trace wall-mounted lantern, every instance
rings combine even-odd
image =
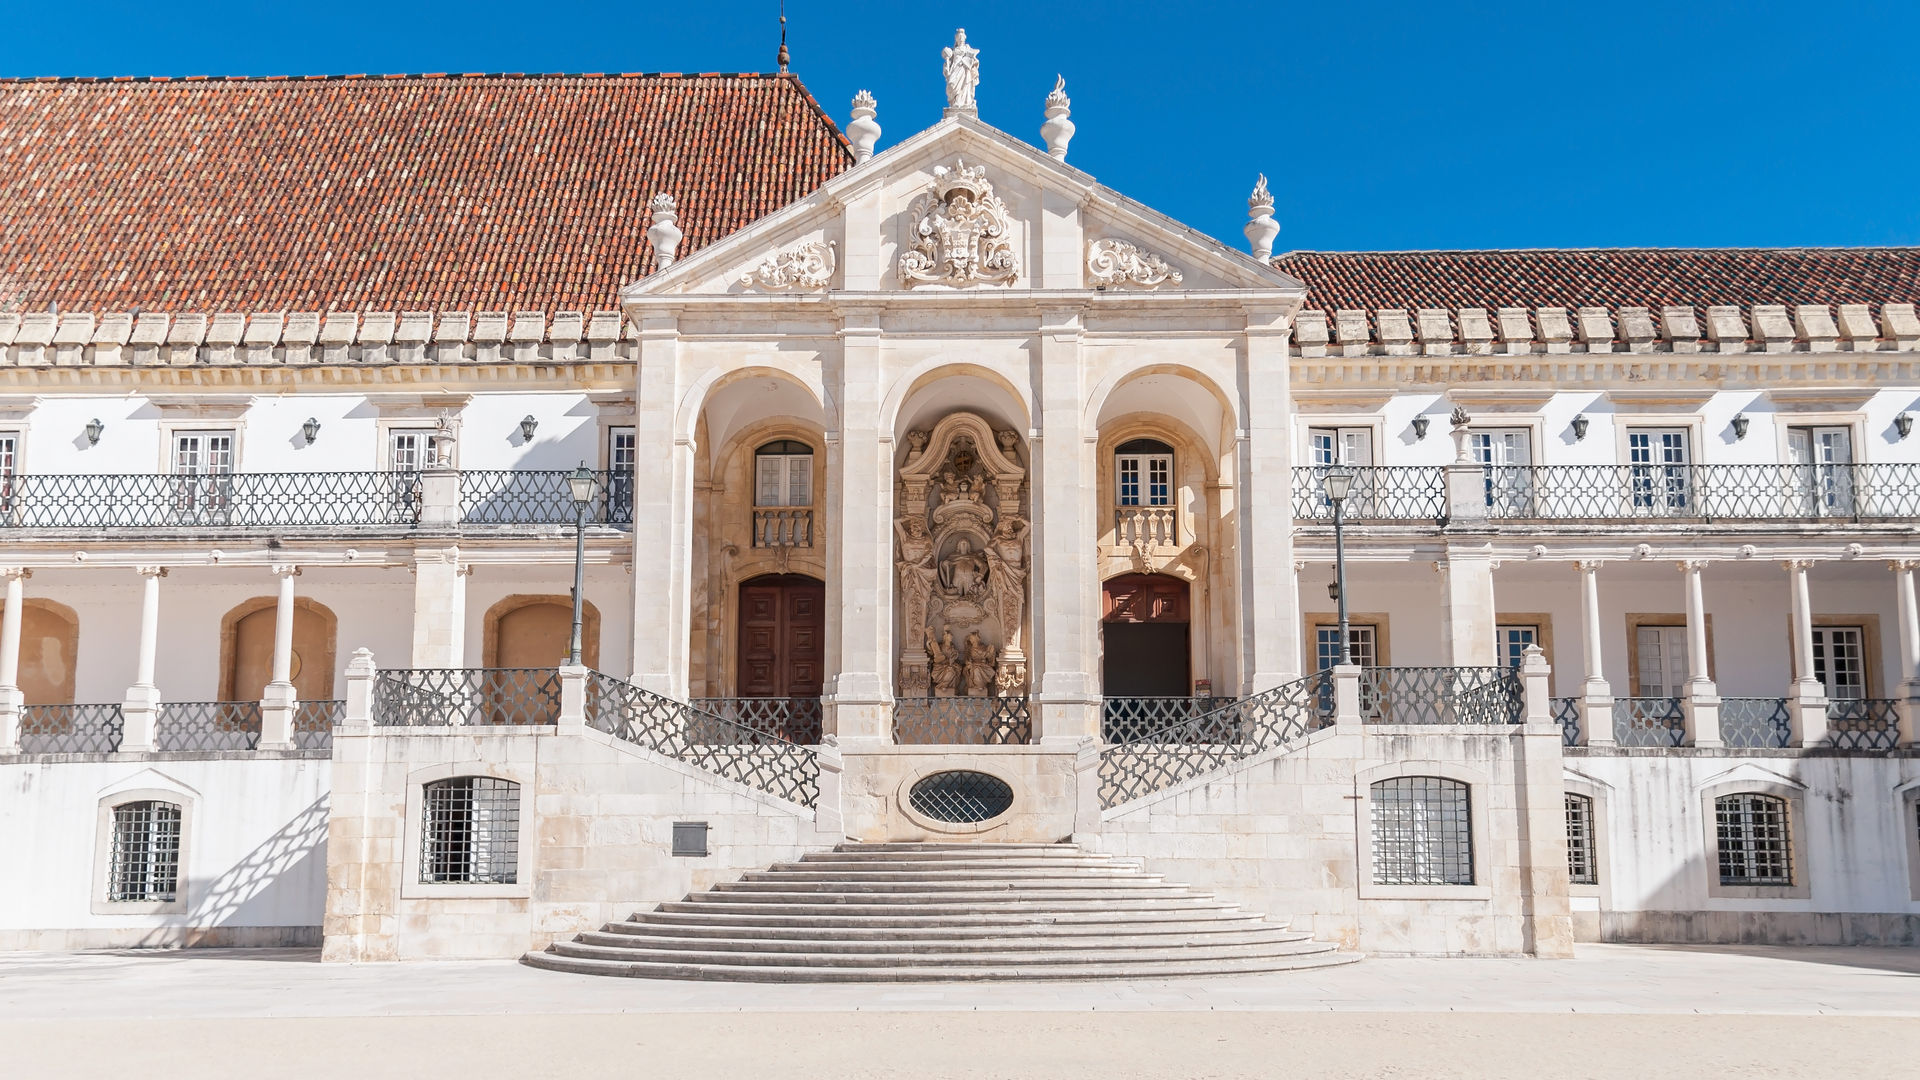
[[[539,423],[530,413],[520,421],[519,428],[523,442],[530,443],[533,439]]]
[[[89,445],[97,445],[104,430],[104,424],[100,419],[96,418],[89,421],[85,427],[84,432]]]
[[[1583,414],[1576,414],[1571,421],[1571,426],[1576,442],[1583,441],[1587,435],[1590,425],[1590,419]]]
[[[1411,425],[1417,441],[1425,440],[1431,421],[1430,417],[1424,414],[1420,414],[1413,418]]]
[[[312,445],[316,440],[321,428],[321,424],[315,417],[309,417],[302,426],[302,432],[306,445]]]
[[[1913,427],[1913,416],[1908,412],[1903,411],[1895,416],[1894,425],[1900,440],[1905,440],[1909,435]]]
[[[1745,413],[1741,413],[1732,418],[1731,425],[1736,441],[1743,440],[1748,433],[1750,425],[1750,419]]]

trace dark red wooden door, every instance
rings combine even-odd
[[[817,697],[822,693],[824,674],[824,584],[801,575],[770,575],[749,580],[739,586],[739,659],[736,694],[742,697]]]

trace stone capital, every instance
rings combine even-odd
[[[1710,565],[1710,561],[1703,559],[1689,559],[1676,561],[1676,569],[1682,573],[1693,573],[1702,571]]]
[[[1909,572],[1920,569],[1920,559],[1892,559],[1887,561],[1888,569],[1895,572]],[[5,571],[0,571],[1,575]]]
[[[31,578],[33,571],[29,568],[18,566],[0,566],[0,580],[25,579]]]
[[[276,563],[270,565],[270,570],[273,575],[279,577],[296,576],[300,575],[301,570],[297,565],[289,563]]]
[[[1606,560],[1593,559],[1575,560],[1574,566],[1581,574],[1589,574],[1596,573],[1604,564]]]
[[[1807,558],[1795,558],[1782,560],[1781,564],[1784,569],[1790,572],[1808,570],[1814,567],[1818,560]]]
[[[137,573],[144,577],[164,577],[168,575],[168,568],[158,565],[140,565],[135,567]]]

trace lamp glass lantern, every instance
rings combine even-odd
[[[538,426],[538,420],[529,413],[518,423],[523,442],[532,442]]]
[[[1347,596],[1345,585],[1343,528],[1344,516],[1344,503],[1351,494],[1356,475],[1353,469],[1344,465],[1334,465],[1323,474],[1322,481],[1328,500],[1332,504],[1335,536],[1335,584],[1334,597],[1337,602],[1339,642],[1339,665],[1346,666],[1352,662]]]
[[[1415,435],[1416,441],[1424,440],[1430,427],[1431,418],[1424,413],[1413,418],[1411,425]]]
[[[1904,440],[1909,436],[1913,427],[1913,416],[1908,412],[1903,411],[1894,417],[1894,423],[1899,439]]]
[[[1749,416],[1741,412],[1732,418],[1731,425],[1736,441],[1745,439],[1751,423]]]
[[[87,423],[84,430],[89,445],[97,445],[104,431],[104,424],[99,418],[94,418]]]
[[[1345,501],[1350,496],[1356,477],[1355,473],[1349,466],[1337,465],[1327,469],[1323,476],[1323,484],[1328,500],[1337,506]]]
[[[1571,426],[1576,442],[1584,440],[1588,433],[1591,421],[1583,413],[1574,415],[1571,421]]]
[[[322,425],[315,417],[309,417],[302,426],[302,434],[307,445],[312,445],[316,440]]]
[[[595,487],[595,478],[592,471],[583,463],[567,475],[567,481],[570,495],[576,506],[583,506],[592,501]]]

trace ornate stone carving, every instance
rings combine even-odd
[[[769,255],[755,267],[741,275],[740,282],[743,286],[774,290],[800,289],[813,290],[824,289],[830,286],[836,267],[837,248],[833,242],[807,241],[784,248]]]
[[[1123,240],[1107,238],[1093,241],[1089,246],[1087,263],[1090,285],[1102,287],[1132,285],[1151,288],[1167,282],[1180,284],[1184,277],[1160,256]]]
[[[979,51],[968,45],[964,29],[956,29],[953,45],[942,50],[944,76],[946,85],[947,107],[948,111],[977,114],[976,91],[980,78]]]
[[[909,286],[924,284],[958,286],[1012,283],[1019,275],[1019,262],[1011,244],[1008,211],[984,176],[984,168],[957,161],[954,168],[936,167],[930,191],[917,199],[910,209],[906,249],[899,259],[898,270],[903,283]]]
[[[901,696],[1017,696],[1026,692],[1029,671],[1023,647],[1027,593],[1027,472],[1019,457],[1019,436],[1013,431],[996,432],[977,415],[956,412],[930,431],[907,432],[908,453],[899,470],[896,521],[896,566],[902,621],[896,685]]]
[[[1041,127],[1042,140],[1047,144],[1049,155],[1057,160],[1064,161],[1067,155],[1069,143],[1075,132],[1075,126],[1070,118],[1070,100],[1064,89],[1064,77],[1057,75],[1056,86],[1046,99],[1044,109],[1045,119]]]

